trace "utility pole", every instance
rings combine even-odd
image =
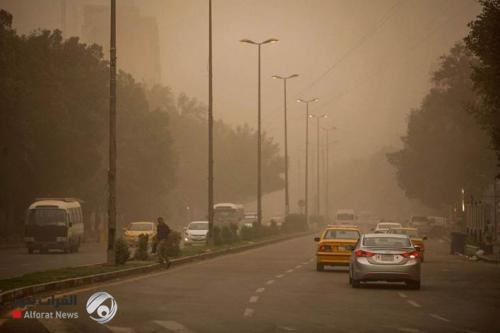
[[[329,169],[329,149],[330,145],[329,136],[329,132],[336,129],[336,127],[331,127],[329,128],[323,128],[323,129],[326,133],[326,189],[325,193],[326,195],[325,212],[327,221],[329,221],[329,182],[330,178]]]
[[[212,47],[212,0],[209,0],[209,95],[208,118],[208,139],[209,143],[208,152],[208,217],[209,225],[208,240],[209,244],[213,244],[214,209],[214,205],[213,168],[214,164],[213,157],[213,70]]]
[[[323,118],[328,118],[327,114],[316,115],[312,114],[309,116],[312,118],[316,118],[317,122],[317,148],[316,155],[317,159],[316,164],[316,176],[317,182],[316,203],[316,212],[318,220],[319,222],[320,212],[320,138],[319,134],[320,130],[320,119]]]
[[[258,225],[262,225],[262,169],[262,163],[261,130],[261,46],[265,44],[277,43],[279,39],[273,38],[266,40],[262,42],[255,42],[248,39],[243,39],[239,42],[257,45],[258,49],[258,126],[257,163],[257,221]]]
[[[115,246],[116,224],[116,161],[117,157],[116,136],[116,52],[116,0],[111,0],[111,15],[110,19],[111,23],[110,50],[110,92],[109,125],[109,160],[108,183],[108,191],[109,195],[108,202],[108,233],[107,256],[107,264],[115,264]]]
[[[309,225],[308,204],[308,176],[309,152],[308,154],[309,148],[309,118],[311,117],[309,113],[309,103],[319,101],[318,97],[308,100],[298,99],[297,102],[306,104],[306,113],[305,144],[305,193],[304,197],[305,203],[305,208],[304,210],[306,225]]]
[[[283,81],[284,103],[284,142],[285,164],[285,219],[288,215],[290,210],[289,199],[289,188],[288,165],[289,160],[288,155],[288,142],[287,137],[288,139],[287,130],[287,80],[298,76],[298,74],[293,74],[285,77],[278,75],[274,75],[273,78],[276,79],[280,79]]]

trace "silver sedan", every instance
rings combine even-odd
[[[413,289],[420,289],[421,273],[420,253],[415,249],[407,235],[389,234],[375,234],[363,234],[352,253],[350,261],[349,282],[353,288],[358,288],[361,282],[371,281],[405,282],[407,286]]]

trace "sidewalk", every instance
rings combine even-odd
[[[481,260],[488,262],[495,263],[500,263],[500,255],[490,254],[482,254],[476,256]]]

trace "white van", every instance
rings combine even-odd
[[[82,241],[84,229],[82,210],[79,199],[69,198],[44,198],[38,199],[28,207],[26,216],[25,229],[25,242],[30,254],[35,250],[42,252],[46,252],[51,249],[58,249],[66,252],[77,252]]]
[[[356,223],[357,217],[356,217],[354,209],[338,209],[336,213],[335,220],[336,224],[342,224],[351,225]]]

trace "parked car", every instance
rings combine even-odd
[[[316,263],[317,271],[323,271],[325,266],[348,266],[351,252],[360,236],[360,232],[357,226],[348,225],[350,226],[340,225],[329,225],[323,232],[320,237],[315,237],[315,241],[319,243],[316,254]]]
[[[37,200],[29,206],[26,216],[25,229],[25,242],[30,254],[37,250],[41,252],[45,252],[52,249],[62,250],[66,253],[71,252],[77,252],[83,239],[84,227],[82,209],[79,200],[74,198],[43,198]]]
[[[399,223],[393,222],[381,222],[377,224],[374,230],[374,233],[386,233],[389,229],[394,228],[400,228],[403,226]]]
[[[128,243],[129,245],[133,246],[137,245],[139,237],[142,233],[148,235],[149,242],[151,243],[153,239],[156,235],[156,227],[154,222],[148,221],[139,221],[135,222],[131,222],[127,227],[123,229],[124,231],[124,238]]]
[[[420,289],[421,281],[421,271],[420,252],[416,250],[408,236],[397,234],[363,234],[353,251],[350,259],[349,282],[354,289],[360,287],[361,282],[376,281],[399,282],[405,282],[408,287],[414,289]]]
[[[184,228],[184,244],[188,246],[195,245],[206,245],[209,228],[209,221],[193,221],[188,224],[188,226]]]

